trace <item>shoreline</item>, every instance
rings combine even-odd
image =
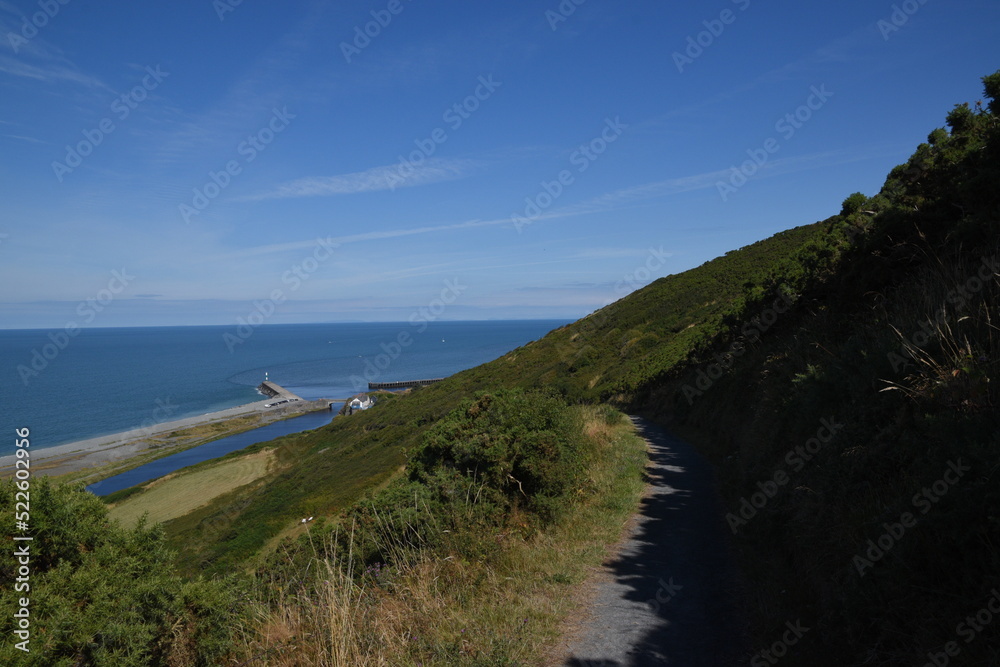
[[[246,417],[258,416],[261,420],[260,426],[280,420],[311,412],[328,409],[329,404],[339,402],[333,399],[305,400],[269,407],[274,397],[247,404],[141,428],[39,449],[31,449],[31,463],[33,475],[57,476],[124,461],[156,449],[178,451],[170,445],[181,446],[181,442],[172,442],[170,436],[159,437],[177,431],[187,431],[195,428]],[[13,476],[16,455],[0,456],[0,479]],[[223,433],[216,437],[221,438],[229,434]]]

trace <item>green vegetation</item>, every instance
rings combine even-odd
[[[985,625],[966,643],[958,625],[982,608],[1000,582],[1000,486],[998,396],[1000,272],[1000,72],[984,78],[987,106],[958,105],[904,164],[892,170],[879,194],[847,196],[838,214],[729,253],[690,271],[662,279],[593,314],[491,362],[405,395],[383,395],[374,408],[308,433],[290,436],[231,455],[223,466],[262,451],[274,461],[267,472],[162,525],[177,566],[187,574],[241,573],[252,614],[233,619],[219,580],[183,582],[170,573],[161,533],[143,526],[87,533],[106,519],[92,502],[72,539],[50,588],[68,614],[91,614],[58,639],[39,623],[39,641],[98,665],[97,650],[164,660],[179,636],[163,629],[190,616],[186,586],[206,587],[203,625],[180,621],[184,646],[268,664],[509,664],[536,661],[569,606],[559,601],[567,584],[581,581],[581,561],[595,562],[637,500],[641,449],[614,407],[648,415],[689,437],[715,465],[747,588],[745,604],[751,640],[762,649],[778,639],[786,622],[798,620],[812,629],[782,664],[823,665],[921,664],[951,641],[960,642],[963,664],[996,664],[1000,622]],[[119,608],[90,604],[89,592],[128,586],[123,619],[136,612],[128,597],[148,584],[130,564],[152,572],[140,627],[128,644],[112,631],[93,640],[97,620]],[[117,550],[119,563],[100,579],[90,563],[104,549]],[[78,491],[64,490],[41,513],[82,506]],[[763,502],[748,500],[779,473],[786,475]],[[214,630],[229,622],[236,631],[225,640]],[[74,576],[94,578],[84,590]],[[143,556],[125,557],[143,544]]]
[[[274,458],[274,450],[265,450],[220,462],[194,470],[187,470],[165,476],[143,486],[141,493],[134,493],[125,498],[120,497],[108,514],[111,518],[125,525],[134,525],[144,514],[149,522],[158,523],[182,516],[206,504],[217,497],[256,480],[266,474]]]
[[[423,557],[427,550],[461,555],[465,558],[489,559],[492,550],[482,538],[483,533],[502,531],[527,534],[554,521],[565,508],[566,497],[583,492],[584,471],[591,454],[576,415],[563,402],[547,396],[515,389],[486,393],[466,401],[428,430],[410,456],[407,474],[395,480],[367,501],[355,505],[328,530],[338,531],[338,552],[351,552],[359,567],[403,559],[413,553]],[[340,529],[348,524],[357,528],[348,535]]]
[[[331,524],[320,525],[294,542],[286,542],[256,574],[251,587],[256,604],[245,629],[245,656],[266,656],[269,665],[496,665],[537,664],[560,632],[559,620],[575,606],[568,592],[602,561],[636,507],[644,486],[645,445],[621,414],[604,406],[569,409],[549,397],[501,390],[467,402],[424,439],[422,471],[398,481],[350,509]],[[504,442],[478,463],[497,470],[514,471],[536,465],[551,471],[563,466],[585,471],[569,486],[554,477],[523,494],[502,475],[481,475],[451,455],[453,444],[464,450],[465,436],[484,437],[489,434]],[[521,432],[526,424],[535,424],[548,435],[520,445],[509,436]],[[541,497],[567,500],[557,518],[535,500]],[[303,645],[297,638],[314,638]]]
[[[224,573],[243,567],[268,543],[303,517],[327,515],[353,502],[365,491],[383,483],[399,470],[405,459],[395,439],[402,435],[403,425],[392,427],[367,417],[370,412],[337,421],[332,427],[287,436],[233,453],[220,460],[225,461],[266,449],[274,450],[274,463],[269,472],[248,485],[221,495],[195,511],[163,524],[170,544],[178,553],[177,564],[186,572]],[[342,434],[342,430],[352,434],[359,432],[373,437],[358,439]]]
[[[126,530],[108,521],[106,505],[79,486],[56,485],[45,478],[34,480],[30,492],[33,541],[15,543],[18,549],[28,546],[30,574],[14,595],[14,580],[20,564],[9,544],[0,557],[0,575],[6,594],[0,598],[0,630],[6,639],[0,647],[0,662],[7,665],[67,666],[84,664],[117,667],[157,664],[214,665],[228,652],[237,591],[230,580],[184,580],[173,573],[161,528],[142,524]],[[30,652],[26,654],[15,647],[16,613],[20,597],[29,598]],[[14,507],[15,483],[7,479],[0,484],[3,508]],[[5,535],[15,535],[13,511],[4,511],[0,523]]]

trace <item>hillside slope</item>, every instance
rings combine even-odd
[[[277,448],[279,465],[250,488],[240,489],[165,525],[172,544],[181,552],[178,561],[192,572],[223,572],[255,554],[301,516],[334,514],[367,490],[374,489],[401,468],[408,452],[418,444],[427,430],[474,392],[490,388],[543,388],[574,402],[598,402],[626,395],[690,357],[694,350],[705,349],[720,335],[724,322],[770,298],[776,284],[804,284],[811,278],[798,269],[802,256],[811,254],[815,239],[821,238],[826,227],[821,223],[784,232],[680,275],[667,277],[576,323],[557,330],[494,361],[401,396],[386,397],[376,408],[334,421],[328,428],[267,443],[236,453],[234,457],[265,448]]]
[[[788,622],[813,627],[784,659],[784,664],[920,664],[955,642],[964,664],[996,664],[1000,623],[965,626],[964,618],[986,608],[1000,583],[997,391],[1000,199],[1000,72],[985,79],[988,107],[958,105],[907,162],[893,170],[879,194],[848,196],[840,214],[742,248],[685,273],[664,278],[595,313],[491,362],[310,433],[279,442],[279,464],[271,475],[165,527],[194,569],[219,573],[259,555],[303,515],[334,515],[392,479],[434,426],[477,391],[502,388],[546,389],[573,403],[609,402],[669,425],[694,441],[715,464],[730,528],[751,588],[746,604],[751,634],[761,651],[779,642]]]

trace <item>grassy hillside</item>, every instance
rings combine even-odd
[[[571,589],[606,558],[607,547],[616,541],[644,490],[645,445],[621,414],[604,406],[567,407],[557,399],[519,390],[478,393],[434,426],[416,450],[408,473],[330,522],[322,522],[294,541],[285,541],[256,572],[251,585],[254,613],[243,631],[248,640],[245,656],[269,654],[268,665],[497,665],[536,664],[556,637],[562,617],[575,608]],[[313,637],[314,641],[299,643],[297,637]]]
[[[1000,423],[997,416],[1000,273],[1000,131],[995,113],[1000,75],[986,79],[989,110],[959,106],[947,116],[948,129],[935,130],[907,163],[894,170],[877,196],[852,195],[830,230],[844,229],[854,241],[831,271],[743,355],[719,373],[708,350],[659,381],[636,388],[633,403],[693,438],[717,462],[732,529],[753,591],[749,608],[761,649],[779,638],[786,620],[825,630],[811,633],[796,648],[798,664],[925,664],[930,654],[953,658],[952,664],[1000,664],[1000,627],[974,619],[993,599],[1000,577]],[[740,339],[735,328],[710,351],[718,354]],[[824,419],[838,425],[832,441],[822,442]]]
[[[240,481],[163,524],[178,565],[191,574],[251,573],[243,584],[255,612],[228,650],[245,658],[300,665],[291,650],[305,650],[311,663],[384,664],[384,646],[424,664],[511,664],[534,654],[558,610],[551,602],[561,583],[579,580],[554,564],[560,546],[581,538],[580,551],[595,559],[610,534],[605,513],[598,540],[567,534],[582,510],[628,511],[620,491],[636,481],[636,458],[616,462],[607,442],[620,442],[622,424],[604,404],[645,414],[683,433],[713,461],[747,586],[748,633],[761,652],[779,646],[787,622],[812,628],[781,660],[786,665],[920,665],[943,654],[954,664],[1000,664],[1000,628],[988,606],[1000,585],[1000,420],[998,416],[1000,269],[1000,72],[985,79],[988,107],[958,105],[876,195],[850,194],[838,215],[781,233],[645,288],[492,362],[405,395],[384,398],[371,410],[195,467],[164,483],[188,496],[228,467],[242,471]],[[538,598],[525,617],[525,636],[507,622],[522,610],[513,599],[499,617],[487,603],[507,587]],[[110,497],[124,508],[157,492],[152,488]],[[478,641],[461,637],[466,626],[478,629]],[[754,664],[769,664],[776,653],[757,655]],[[315,527],[299,523],[304,516],[320,517]],[[164,586],[176,597],[177,583],[164,577]],[[350,622],[363,617],[371,633]],[[521,581],[518,567],[535,564]],[[157,541],[158,568],[166,558]]]
[[[229,565],[255,552],[298,516],[328,513],[349,503],[358,491],[390,478],[433,425],[474,391],[487,387],[544,387],[575,403],[607,402],[652,416],[689,435],[717,465],[730,523],[750,584],[750,632],[764,648],[789,620],[802,619],[837,631],[811,634],[796,647],[801,664],[906,664],[955,640],[957,623],[987,601],[997,578],[997,460],[996,381],[998,192],[1000,183],[996,110],[959,106],[947,116],[948,129],[935,130],[907,163],[893,170],[879,194],[848,196],[840,214],[739,249],[688,272],[664,278],[583,319],[493,361],[302,438],[286,471],[257,489],[168,526],[170,532],[208,554],[203,562]],[[883,557],[868,545],[894,529],[907,511],[916,521]],[[197,532],[198,521],[230,526],[222,541]],[[960,466],[964,476],[938,497],[933,486]],[[965,656],[991,657],[990,640],[964,647]],[[940,547],[943,543],[960,546],[960,559]],[[997,76],[987,78],[987,93],[996,96]],[[752,495],[762,489],[777,489],[771,498]],[[913,501],[927,486],[934,497]],[[836,433],[828,443],[816,437]]]
[[[333,422],[330,427],[269,442],[229,456],[236,458],[266,447],[276,449],[276,465],[252,485],[216,498],[194,512],[165,523],[170,543],[179,550],[178,563],[193,572],[223,572],[250,557],[305,516],[330,514],[348,505],[364,491],[378,486],[397,472],[428,429],[475,391],[490,387],[544,388],[574,402],[597,402],[613,399],[624,406],[626,397],[701,350],[708,349],[724,330],[726,322],[776,298],[776,285],[805,285],[811,278],[800,269],[801,258],[816,255],[815,244],[829,225],[819,223],[781,233],[680,275],[667,277],[579,322],[560,329],[497,360],[401,396],[384,397],[375,408]]]

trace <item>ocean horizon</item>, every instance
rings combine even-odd
[[[408,322],[263,325],[244,332],[231,325],[170,326],[84,329],[69,337],[60,329],[0,329],[0,362],[8,375],[9,394],[0,418],[4,431],[30,427],[33,445],[40,449],[218,411],[263,399],[256,388],[266,378],[307,399],[344,399],[367,388],[367,383],[444,377],[490,361],[571,321],[556,319],[443,322]]]

